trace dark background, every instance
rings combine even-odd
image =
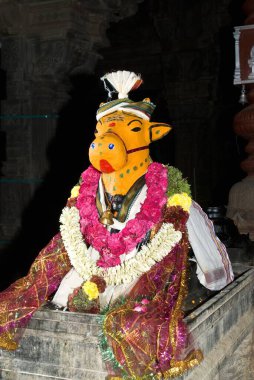
[[[22,32],[2,28],[2,52],[0,80],[2,117],[0,134],[1,164],[0,200],[1,207],[0,228],[1,250],[0,284],[2,289],[15,279],[25,274],[39,251],[58,230],[59,216],[72,188],[78,180],[81,172],[89,165],[87,153],[94,132],[96,111],[100,103],[107,100],[107,96],[99,79],[105,72],[122,69],[141,73],[145,84],[130,96],[134,101],[149,97],[157,106],[151,120],[170,123],[174,128],[166,138],[150,146],[153,160],[177,166],[192,185],[193,196],[203,207],[227,205],[229,191],[232,185],[245,176],[238,165],[244,156],[244,141],[234,135],[233,128],[233,117],[241,108],[238,102],[241,90],[233,85],[234,52],[233,26],[244,24],[241,0],[212,0],[178,1],[148,0],[144,2],[132,1],[119,11],[112,1],[98,2],[76,2],[70,10],[72,17],[70,24],[62,23],[61,14],[58,19],[50,9],[45,10],[41,2],[37,26],[35,18],[29,29]],[[35,12],[34,8],[24,8],[23,12]],[[18,15],[20,23],[24,22],[23,14]],[[13,114],[27,117],[13,118]],[[37,115],[49,115],[46,119]]]

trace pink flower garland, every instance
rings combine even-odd
[[[167,169],[161,164],[157,163],[153,163],[149,165],[145,178],[147,187],[147,197],[143,204],[139,213],[137,213],[135,219],[129,220],[123,230],[118,233],[111,235],[104,225],[100,224],[98,212],[96,206],[96,194],[100,177],[100,172],[95,169],[91,166],[82,174],[82,178],[83,182],[80,188],[80,192],[77,201],[76,206],[79,210],[80,218],[80,225],[81,231],[87,243],[100,252],[100,258],[96,264],[101,267],[112,267],[120,264],[120,254],[128,253],[134,249],[138,243],[142,241],[148,231],[157,223],[161,220],[163,207],[166,203],[167,199],[166,194],[168,183]]]

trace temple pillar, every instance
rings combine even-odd
[[[161,62],[165,95],[170,116],[174,129],[175,164],[191,182],[193,198],[204,207],[212,205],[215,197],[214,192],[221,175],[217,168],[221,166],[223,150],[218,131],[221,127],[218,122],[220,115],[224,113],[223,104],[218,98],[220,82],[219,84],[221,53],[218,38],[221,29],[225,30],[230,20],[228,9],[230,1],[216,2],[216,7],[214,2],[196,2],[187,7],[185,1],[176,2],[172,0],[165,2],[161,1],[160,6],[156,3],[153,17],[155,27],[161,43],[162,53]]]
[[[248,141],[245,150],[248,156],[239,166],[248,174],[243,180],[235,184],[231,189],[229,195],[229,200],[227,212],[227,217],[231,218],[237,227],[240,234],[248,234],[251,241],[254,241],[254,86],[253,81],[251,78],[251,69],[247,58],[244,67],[242,64],[242,76],[247,76],[246,84],[247,92],[247,97],[249,105],[242,110],[235,116],[233,124],[235,133]],[[254,31],[250,26],[251,32],[245,34],[241,41],[242,49],[240,52],[240,59],[242,54],[247,51],[250,53],[250,47],[254,45]],[[254,5],[252,1],[246,0],[244,4],[243,9],[247,16],[245,23],[247,25],[252,25],[254,20]],[[235,80],[241,80],[240,75],[240,70],[239,73],[235,73]]]
[[[1,128],[6,137],[6,159],[2,165],[2,176],[0,180],[0,242],[4,243],[13,239],[21,227],[23,211],[29,203],[49,168],[49,164],[46,152],[49,144],[56,132],[59,111],[69,99],[68,91],[70,87],[69,77],[77,73],[92,74],[99,57],[98,49],[108,44],[106,32],[110,22],[116,22],[136,12],[139,0],[132,0],[127,3],[122,0],[104,1],[97,2],[81,0],[58,0],[46,1],[28,0],[11,2],[7,0],[0,0],[0,40],[2,48],[2,67],[7,73],[7,98],[1,102]]]

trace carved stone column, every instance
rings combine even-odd
[[[175,165],[181,170],[191,183],[194,198],[204,207],[213,204],[215,184],[219,182],[220,174],[218,170],[223,157],[221,153],[222,149],[219,135],[218,121],[220,114],[223,114],[223,104],[218,97],[221,54],[218,37],[222,30],[226,29],[230,21],[228,9],[230,1],[212,1],[188,2],[188,8],[185,1],[165,1],[153,2],[152,16],[154,20],[154,24],[161,43],[161,69],[163,73],[163,82],[169,113],[174,129]]]
[[[235,184],[231,189],[229,195],[229,201],[228,205],[227,216],[233,220],[238,229],[240,234],[249,234],[250,240],[254,241],[254,83],[248,83],[248,79],[246,84],[247,88],[247,97],[249,105],[237,114],[234,119],[234,129],[236,134],[248,140],[245,150],[248,156],[239,166],[248,174],[242,181]],[[254,23],[254,3],[250,0],[246,0],[244,4],[243,8],[247,16],[245,24],[250,25]],[[250,54],[250,47],[254,45],[254,31],[251,32],[253,33],[245,34],[245,40],[242,40],[242,53],[247,49]],[[247,77],[251,80],[251,69],[248,65],[248,61],[246,60],[242,75],[245,75],[245,71],[248,70]]]
[[[7,143],[6,149],[7,157],[2,169],[4,176],[0,182],[0,240],[11,240],[21,226],[21,214],[41,182],[49,166],[46,154],[46,150],[55,133],[58,120],[56,116],[69,98],[68,91],[70,87],[69,76],[74,73],[92,73],[99,58],[98,49],[109,44],[105,33],[111,21],[115,22],[136,12],[139,0],[132,0],[127,2],[123,0],[103,0],[98,2],[91,0],[53,0],[49,1],[29,0],[16,1],[0,0],[0,40],[2,47],[2,66],[7,72],[7,99],[1,102],[1,115],[10,115],[2,120],[2,129],[6,133]],[[22,117],[13,117],[18,114]],[[49,115],[44,117],[39,115]]]

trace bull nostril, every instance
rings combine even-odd
[[[92,143],[91,146],[92,149],[96,148],[95,147],[95,143]]]
[[[110,150],[114,149],[114,144],[110,143],[108,146],[108,147]]]

